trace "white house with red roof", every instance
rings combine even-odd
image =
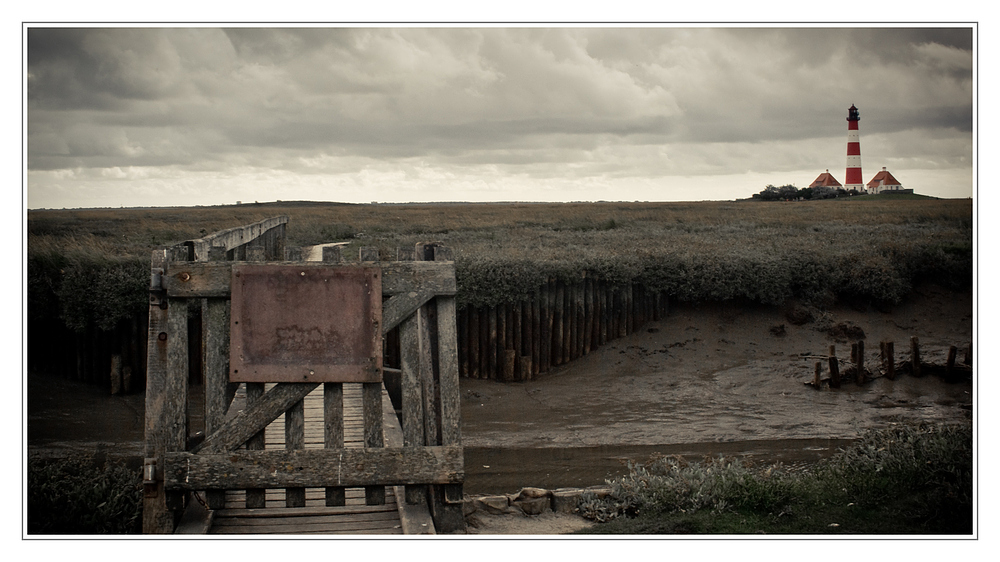
[[[822,173],[808,186],[809,188],[826,187],[832,188],[834,189],[842,187],[841,183],[835,179],[833,175],[829,173],[828,168],[826,172]]]
[[[905,190],[898,180],[889,173],[884,166],[881,171],[876,174],[871,181],[866,184],[866,188],[869,194],[876,194],[886,192],[893,192],[897,193],[906,192],[912,192],[912,190]]]

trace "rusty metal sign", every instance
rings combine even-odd
[[[231,303],[230,380],[234,382],[382,382],[382,341],[380,325],[382,313],[381,271],[379,267],[275,265],[246,265],[233,265]]]

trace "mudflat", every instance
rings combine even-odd
[[[785,307],[722,303],[674,305],[666,319],[648,324],[629,337],[615,340],[586,356],[526,382],[501,384],[494,381],[462,379],[463,444],[472,447],[587,447],[613,445],[651,445],[803,439],[851,439],[863,430],[901,419],[944,421],[970,417],[974,398],[972,381],[947,383],[937,376],[877,378],[860,385],[850,382],[837,389],[817,389],[804,383],[814,379],[816,362],[822,362],[822,377],[830,377],[826,357],[832,344],[842,366],[850,365],[851,346],[864,331],[866,367],[875,373],[879,367],[879,341],[894,341],[897,365],[909,360],[910,336],[918,336],[923,362],[945,364],[949,346],[958,346],[960,363],[973,336],[973,300],[971,291],[957,293],[928,284],[915,289],[906,301],[890,308],[837,306],[822,310],[799,306]]]

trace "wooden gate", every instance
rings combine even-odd
[[[266,489],[284,489],[286,508],[305,507],[306,488],[324,490],[325,506],[344,506],[347,488],[363,488],[366,505],[385,504],[386,486],[403,486],[406,505],[427,505],[438,533],[465,529],[461,507],[464,472],[460,430],[454,263],[447,248],[429,243],[398,251],[397,261],[381,262],[375,248],[361,248],[359,262],[345,263],[337,247],[324,247],[322,262],[301,262],[301,250],[284,248],[284,216],[152,252],[146,402],[143,533],[173,533],[184,508],[202,496],[208,510],[223,508],[227,490],[245,490],[246,508],[264,508]],[[334,275],[363,268],[381,279],[381,318],[373,318],[379,338],[399,328],[400,370],[383,369],[380,360],[371,364],[361,378],[315,377],[275,377],[273,372],[251,379],[231,373],[230,356],[234,277],[252,262],[279,261],[254,267],[294,267],[303,276],[318,274]],[[344,444],[344,381],[362,381],[364,448],[346,448]],[[402,446],[386,446],[383,428],[383,389],[382,370],[400,380]],[[321,421],[322,448],[305,449],[304,397],[323,384],[323,412]],[[264,450],[264,429],[284,413],[285,450]],[[203,401],[190,392],[191,372],[202,372]],[[229,409],[242,383],[247,407],[238,412]],[[268,296],[254,293],[259,308],[268,309]],[[204,433],[197,432],[196,419],[203,418]],[[322,317],[322,306],[313,311]]]

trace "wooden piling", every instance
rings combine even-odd
[[[598,319],[599,323],[599,334],[598,345],[602,346],[606,344],[608,340],[608,326],[610,302],[608,292],[607,282],[601,281],[599,285],[599,296],[600,294]]]
[[[572,310],[572,289],[564,283],[562,283],[563,288],[562,297],[562,322],[561,359],[560,364],[564,364],[570,361],[572,340],[571,336]]]
[[[953,372],[957,354],[957,346],[950,346],[947,358],[946,369],[946,379],[951,379]]]
[[[495,346],[495,352],[497,355],[497,361],[496,380],[503,380],[506,372],[506,354],[508,338],[508,305],[506,303],[497,305],[497,338]]]
[[[911,345],[911,368],[913,376],[919,377],[921,374],[919,340],[917,336],[912,336],[910,341]]]
[[[537,376],[539,369],[541,338],[540,294],[536,293],[531,302],[531,323],[532,337],[529,339],[531,347],[531,369],[529,379],[533,379]]]
[[[890,380],[895,380],[896,376],[895,369],[894,342],[890,341],[885,342],[886,356],[887,363],[886,364],[886,371],[887,375]]]
[[[121,393],[122,385],[122,358],[120,354],[114,354],[111,358],[110,381],[110,394],[115,395]]]
[[[553,304],[553,326],[552,349],[552,365],[557,366],[563,364],[563,334],[564,328],[563,319],[565,306],[564,302],[565,296],[565,291],[561,282],[558,282],[555,288],[555,296]]]
[[[835,346],[831,345],[829,351],[829,364],[831,375],[830,384],[831,388],[840,388],[841,385],[838,361],[835,354]]]
[[[865,361],[864,340],[859,340],[856,345],[856,354],[855,363],[857,372],[856,379],[856,383],[859,385],[863,385],[866,381]]]
[[[498,339],[498,327],[497,306],[490,306],[488,309],[489,320],[488,318],[488,326],[489,342],[487,346],[487,356],[488,366],[487,370],[488,378],[496,380],[498,371],[497,345]]]
[[[813,383],[814,387],[818,389],[821,388],[821,378],[822,362],[815,362],[815,370],[814,379]]]
[[[516,352],[512,349],[504,349],[504,361],[502,375],[502,382],[511,382],[514,380],[515,364]]]
[[[471,305],[466,308],[468,320],[468,338],[467,351],[469,367],[469,377],[476,379],[480,378],[480,350],[479,346],[480,340],[479,313],[479,308]]]
[[[489,349],[490,340],[489,335],[490,331],[489,326],[489,307],[478,307],[479,327],[479,379],[490,379],[489,366]]]

